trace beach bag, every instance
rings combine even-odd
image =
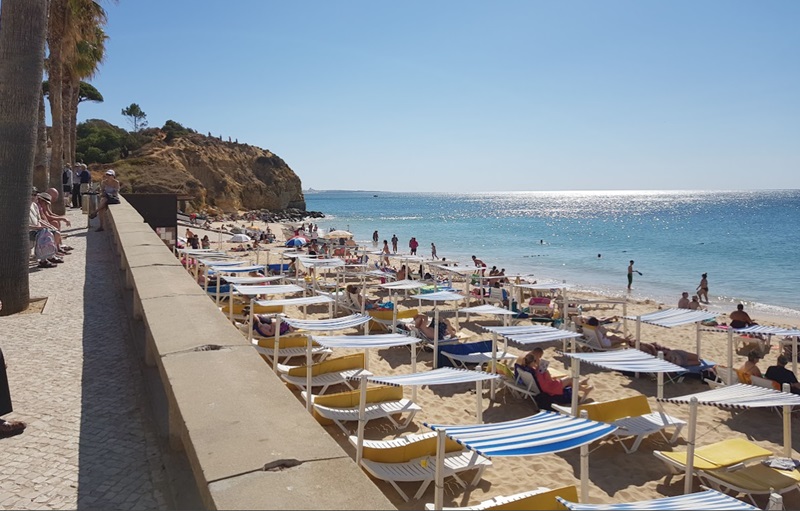
[[[49,259],[55,255],[57,250],[54,237],[49,229],[41,229],[37,234],[34,249],[34,256],[39,260]]]

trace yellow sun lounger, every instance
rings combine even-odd
[[[578,406],[578,412],[585,410],[590,420],[612,424],[619,428],[613,433],[627,454],[633,453],[638,449],[644,438],[654,433],[658,433],[672,445],[676,442],[686,422],[682,419],[676,418],[660,411],[653,412],[645,395],[639,395],[607,401],[586,404]],[[571,414],[571,407],[560,405],[553,405],[553,409],[565,414]],[[626,437],[635,437],[630,447],[626,446],[622,439]],[[667,428],[675,428],[672,436],[668,439],[664,433]]]
[[[435,474],[437,438],[435,433],[431,434],[413,435],[392,441],[365,441],[363,450],[362,467],[372,478],[389,482],[406,502],[410,500],[408,496],[400,487],[398,483],[407,482],[419,482],[420,486],[413,498],[418,500],[434,480]],[[445,445],[444,472],[445,477],[453,477],[458,484],[464,488],[475,485],[480,480],[485,469],[492,464],[489,459],[473,451],[468,451],[455,441],[448,439]],[[462,473],[477,468],[476,474],[469,484],[461,478]]]
[[[796,470],[779,470],[760,463],[731,471],[725,469],[704,471],[699,471],[698,477],[703,480],[712,488],[721,492],[734,491],[746,495],[754,505],[758,506],[752,497],[753,495],[768,494],[774,492],[782,494],[795,489],[800,489],[800,473]]]
[[[725,469],[730,469],[738,465],[742,465],[747,462],[766,458],[772,456],[772,452],[744,439],[734,438],[725,440],[712,444],[696,448],[694,458],[694,470],[698,472]],[[666,482],[668,485],[672,475],[684,473],[686,468],[687,452],[652,451],[654,455],[665,463],[670,471]]]

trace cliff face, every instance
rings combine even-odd
[[[123,192],[144,193],[162,193],[171,192],[193,196],[191,203],[196,210],[216,209],[226,212],[232,212],[238,209],[262,209],[279,210],[290,208],[305,210],[305,202],[300,179],[282,159],[269,151],[250,145],[229,142],[193,133],[176,137],[168,142],[161,136],[136,151],[127,158],[102,167],[115,169]]]

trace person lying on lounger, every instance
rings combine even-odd
[[[677,349],[671,349],[655,342],[650,343],[641,341],[639,349],[653,356],[657,356],[658,352],[662,352],[666,361],[670,362],[683,367],[696,366],[703,364],[697,354],[683,350]],[[630,340],[629,345],[635,348],[635,343]]]
[[[613,334],[608,334],[608,333],[596,317],[590,316],[586,321],[585,325],[596,328],[595,329],[597,337],[600,343],[603,348],[612,348],[628,343],[629,338]]]
[[[423,314],[419,314],[414,317],[414,325],[423,335],[429,339],[434,339],[435,335],[434,326],[434,320],[429,320],[427,316]],[[438,339],[443,339],[456,336],[457,333],[448,320],[443,318],[440,318],[438,326]]]
[[[256,314],[253,328],[255,332],[264,337],[273,337],[275,334],[275,321],[269,316]],[[293,331],[296,330],[287,323],[282,321],[280,325],[280,334],[284,335]]]

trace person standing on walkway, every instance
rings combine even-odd
[[[431,258],[435,260],[437,260],[438,259],[436,246],[435,245],[434,243],[431,243]]]
[[[642,273],[637,270],[633,269],[634,264],[634,260],[630,260],[629,263],[627,270],[628,287],[627,288],[629,292],[632,289],[633,275],[634,272],[641,276],[642,276]]]
[[[707,273],[703,273],[701,276],[701,280],[697,288],[697,292],[698,298],[702,303],[709,304],[708,293],[708,286]]]
[[[80,181],[80,191],[81,197],[79,197],[79,201],[82,201],[82,195],[87,193],[90,191],[91,181],[91,175],[86,164],[81,164]],[[82,202],[80,202],[80,206],[82,207]]]
[[[397,234],[394,234],[391,239],[392,246],[392,250],[393,254],[397,254],[398,239],[396,235]]]
[[[82,171],[82,167],[80,163],[76,163],[73,169],[73,174],[71,194],[71,202],[72,208],[76,208],[76,209],[81,207],[80,198],[81,195],[80,190],[80,180]]]
[[[73,180],[74,174],[72,169],[69,163],[65,163],[62,173],[62,188],[61,190],[65,209],[68,209],[70,206],[71,195],[73,187]]]
[[[5,415],[12,412],[13,410],[10,394],[10,388],[7,376],[6,366],[2,349],[0,349],[0,438],[10,437],[22,433],[27,426],[24,422],[18,421],[11,421],[1,418]],[[2,302],[0,302],[0,311],[2,308]]]

